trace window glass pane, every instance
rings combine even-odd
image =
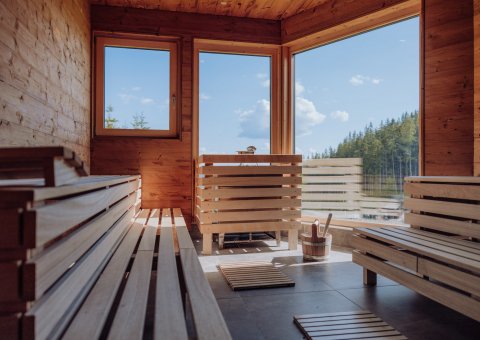
[[[403,216],[401,205],[403,198],[403,177],[418,174],[418,120],[419,98],[419,18],[414,18],[295,55],[295,151],[304,155],[304,167],[312,158],[343,159],[322,162],[329,165],[319,170],[309,169],[309,176],[318,176],[303,180],[316,183],[309,188],[303,186],[303,209],[315,214],[325,215],[330,211],[337,217],[401,221]]]
[[[132,48],[110,47],[105,47],[105,91],[104,128],[136,129],[169,130],[169,90],[170,78],[169,51]]]
[[[270,57],[240,55],[212,53],[200,53],[199,58],[200,67],[199,112],[199,154],[230,154],[245,150],[249,146],[256,146],[256,153],[270,153],[270,92]]]

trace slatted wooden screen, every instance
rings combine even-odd
[[[198,160],[196,171],[196,207],[195,211],[196,219],[202,233],[217,233],[286,230],[299,227],[301,212],[301,155],[201,155]]]
[[[362,174],[362,158],[333,158],[331,159],[317,159],[305,160],[303,163],[302,176],[302,210],[311,211],[322,214],[333,213],[336,218],[360,218],[360,209]]]

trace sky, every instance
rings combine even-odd
[[[169,51],[112,47],[105,47],[105,109],[110,105],[114,108],[111,116],[119,120],[117,128],[132,128],[131,124],[135,115],[143,114],[148,125],[151,129],[168,130],[169,126]]]
[[[412,112],[419,109],[419,19],[414,18],[294,55],[295,89],[295,152],[307,155],[337,146],[350,132],[360,131],[371,122],[376,127],[383,120],[400,117],[404,112]],[[257,153],[270,153],[270,57],[212,53],[201,53],[199,57],[200,62],[199,115],[199,153],[234,153],[251,145],[257,147]],[[105,51],[105,107],[112,105],[114,109],[112,116],[120,120],[118,127],[130,128],[134,115],[143,113],[149,126],[154,129],[168,129],[169,67],[169,53],[165,51],[107,47]]]
[[[382,120],[401,117],[402,113],[419,110],[419,23],[418,18],[414,18],[295,55],[295,152],[307,155],[337,146],[351,131],[360,131],[371,122],[377,127]],[[257,152],[270,153],[270,118],[270,59],[265,57],[202,53],[200,57],[200,153],[231,153],[253,145],[257,147]]]

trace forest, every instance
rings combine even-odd
[[[418,122],[419,118],[418,111],[410,113],[404,113],[399,119],[389,119],[382,121],[378,127],[374,127],[372,122],[361,131],[352,132],[335,148],[330,148],[322,153],[313,154],[308,158],[346,158],[357,157],[363,159],[364,189],[372,195],[381,196],[389,196],[401,194],[404,176],[418,175],[418,151],[419,147]]]

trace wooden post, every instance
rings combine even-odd
[[[365,268],[363,268],[363,279],[364,285],[372,286],[376,286],[377,282],[377,273],[376,273]]]
[[[211,255],[212,253],[212,245],[213,241],[212,237],[212,233],[203,233],[203,245],[202,254],[205,255]]]
[[[289,250],[295,250],[297,249],[298,241],[298,230],[296,229],[289,229],[288,232],[288,240]]]
[[[281,242],[281,231],[276,231],[275,233],[277,246],[280,246]]]

